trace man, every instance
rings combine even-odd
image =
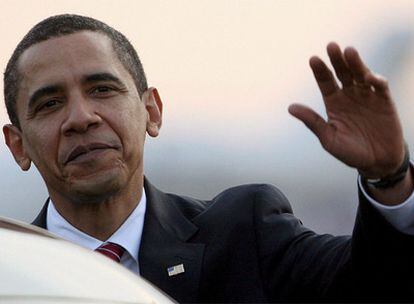
[[[413,272],[413,238],[406,233],[413,222],[412,213],[406,211],[412,204],[413,180],[399,120],[385,80],[375,75],[365,66],[355,49],[347,48],[343,53],[335,43],[328,44],[328,53],[342,88],[337,83],[332,73],[318,57],[311,58],[310,64],[324,99],[328,116],[327,123],[312,110],[302,105],[292,105],[288,110],[312,130],[329,153],[360,172],[360,206],[353,238],[318,235],[307,229],[294,217],[287,199],[275,188],[267,185],[247,185],[226,190],[211,201],[207,202],[161,192],[144,179],[143,150],[146,133],[154,137],[158,135],[162,120],[162,103],[156,88],[148,88],[142,66],[133,48],[122,34],[94,19],[73,15],[60,15],[46,19],[37,25],[23,38],[8,63],[5,74],[5,100],[11,123],[3,127],[6,142],[21,170],[28,170],[33,161],[46,183],[50,197],[34,223],[87,248],[108,251],[107,244],[120,250],[114,255],[125,266],[149,280],[180,302],[250,302],[346,300],[413,300],[409,277]]]

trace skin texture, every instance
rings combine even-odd
[[[368,178],[381,178],[395,173],[402,164],[404,157],[404,138],[399,118],[386,81],[383,77],[373,74],[364,63],[355,49],[350,47],[342,51],[336,43],[330,43],[327,47],[327,52],[336,75],[343,86],[339,86],[332,72],[320,58],[314,56],[310,60],[310,65],[322,94],[328,118],[327,122],[314,111],[303,105],[294,104],[289,107],[289,112],[300,120],[317,136],[325,150],[342,162],[356,169],[364,176]],[[371,193],[377,201],[389,205],[393,205],[403,202],[414,190],[411,171],[405,179],[392,188],[381,190],[371,187]]]
[[[22,80],[18,96],[17,109],[21,130],[11,125],[5,125],[4,130],[6,142],[22,170],[28,170],[31,162],[35,164],[46,183],[50,196],[59,212],[74,226],[98,239],[105,240],[120,226],[136,206],[141,197],[143,184],[143,150],[146,132],[152,136],[157,136],[161,123],[162,103],[155,88],[151,88],[145,92],[141,101],[132,78],[119,61],[112,48],[110,40],[102,34],[85,31],[37,43],[24,52],[19,62],[19,70],[22,76]]]

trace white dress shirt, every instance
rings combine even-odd
[[[136,274],[139,274],[139,270],[138,255],[140,246],[146,208],[146,199],[145,190],[143,190],[141,199],[137,206],[121,226],[106,242],[112,242],[122,246],[125,250],[120,262],[124,266]],[[46,221],[47,230],[71,242],[91,250],[94,250],[105,243],[79,230],[73,226],[60,215],[56,209],[51,199],[48,205]]]

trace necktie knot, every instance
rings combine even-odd
[[[104,243],[96,249],[94,250],[106,256],[114,261],[119,263],[123,254],[126,250],[121,246],[117,244],[109,242],[105,242],[107,243]]]

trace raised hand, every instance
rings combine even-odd
[[[320,58],[314,56],[309,61],[323,98],[328,118],[326,122],[321,116],[311,109],[303,105],[293,104],[289,107],[289,112],[304,123],[319,139],[325,150],[344,163],[359,170],[362,175],[368,178],[380,178],[396,172],[403,161],[405,151],[403,133],[396,109],[389,90],[387,80],[371,72],[366,66],[355,49],[350,47],[342,52],[336,43],[330,43],[326,48],[336,76],[343,86],[339,86],[332,72]]]

